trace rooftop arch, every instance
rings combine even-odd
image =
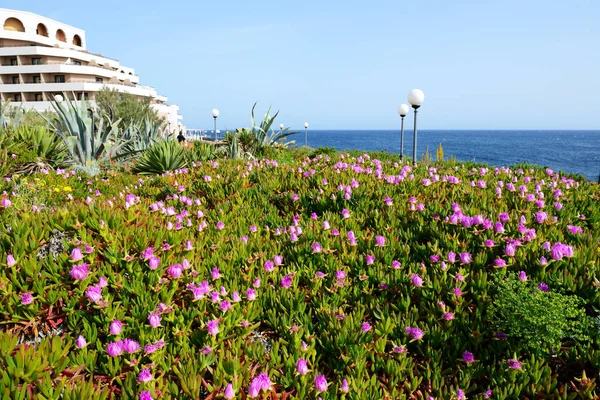
[[[62,42],[66,42],[66,36],[63,30],[62,29],[58,29],[56,32],[56,39]]]
[[[37,26],[36,30],[36,34],[42,36],[48,37],[48,31],[46,27],[43,23],[39,23]]]
[[[3,27],[5,31],[25,32],[25,28],[23,24],[19,19],[12,17],[5,19],[5,21]]]
[[[73,44],[80,47],[82,46],[82,41],[80,36],[76,34],[75,34],[73,38]]]

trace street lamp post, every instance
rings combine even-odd
[[[284,124],[282,123],[281,122],[280,127],[279,125],[281,132],[284,128]]]
[[[400,148],[400,160],[403,161],[403,154],[404,132],[404,120],[405,116],[409,113],[409,106],[405,104],[401,104],[398,109],[398,113],[401,118],[401,127]]]
[[[212,110],[212,114],[214,121],[214,128],[215,140],[217,140],[217,133],[216,124],[217,118],[219,115],[219,110],[215,108],[215,109]]]
[[[305,133],[305,147],[307,147],[307,130],[309,125],[308,122],[306,122],[304,123]]]
[[[409,92],[408,97],[408,101],[412,106],[414,110],[414,127],[413,136],[414,134],[413,141],[413,164],[416,165],[417,163],[417,111],[419,107],[420,107],[424,100],[424,94],[422,90],[418,89],[414,89]]]

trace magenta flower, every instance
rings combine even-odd
[[[385,237],[381,236],[377,236],[375,237],[376,245],[381,247],[385,246]]]
[[[329,221],[325,220],[324,222],[323,220],[322,229],[324,230],[328,230],[330,229],[330,225]]]
[[[324,375],[317,375],[315,378],[315,387],[318,392],[323,392],[327,391],[328,383]]]
[[[255,288],[259,288],[261,286],[261,282],[260,278],[256,278],[253,283],[253,285]]]
[[[492,390],[486,390],[488,391],[484,392],[484,398],[488,399],[489,398],[492,396],[493,392]]]
[[[144,368],[146,369],[142,369],[138,376],[138,382],[143,383],[144,383],[151,381],[153,378],[152,373],[151,373],[149,368]]]
[[[301,358],[297,360],[297,372],[302,375],[306,375],[308,372],[309,371],[306,360]]]
[[[246,296],[249,301],[252,301],[256,299],[256,292],[254,289],[250,288],[246,291]]]
[[[510,257],[514,256],[516,251],[516,245],[513,243],[508,243],[505,247],[505,254]]]
[[[545,266],[549,263],[548,262],[546,258],[547,257],[542,256],[540,259],[539,264],[541,266]]]
[[[139,400],[153,400],[153,399],[151,395],[150,391],[143,391],[140,393]]]
[[[323,248],[318,242],[314,242],[312,245],[312,249],[313,253],[318,253],[322,252]]]
[[[101,288],[98,286],[91,286],[85,291],[86,296],[90,301],[94,303],[98,303],[102,298]]]
[[[493,240],[488,240],[490,239],[486,240],[485,239],[484,245],[487,247],[493,247],[495,245],[495,241]]]
[[[81,250],[79,247],[77,247],[73,249],[71,253],[71,260],[75,262],[79,261],[84,258]]]
[[[423,284],[423,279],[417,274],[412,274],[411,278],[412,282],[415,287],[421,287]]]
[[[349,390],[349,385],[347,380],[345,379],[343,379],[341,387],[341,391],[344,393],[348,393],[350,389]]]
[[[8,254],[7,256],[7,260],[6,262],[7,266],[11,267],[15,265],[16,263],[16,261],[13,255],[12,254]]]
[[[87,345],[86,339],[81,335],[80,334],[76,340],[76,347],[80,349],[85,348]]]
[[[220,221],[216,224],[216,228],[219,230],[225,229],[224,228],[225,226],[223,222],[221,221]]]
[[[366,332],[370,331],[372,327],[370,323],[368,322],[364,322],[363,324],[362,322],[361,328],[362,332]]]
[[[401,267],[401,263],[399,261],[395,260],[393,260],[391,266],[395,269],[399,269]]]
[[[82,264],[73,266],[70,272],[71,277],[76,280],[84,280],[87,276],[89,272],[86,262]]]
[[[509,359],[507,362],[509,368],[514,369],[521,369],[521,364],[518,360],[514,359]]]
[[[217,320],[210,320],[206,325],[207,330],[210,335],[217,335],[219,331],[219,324]]]
[[[223,300],[220,304],[219,306],[222,311],[225,312],[231,309],[231,304],[229,301],[225,300]]]
[[[423,337],[424,333],[423,331],[417,328],[410,327],[406,327],[405,332],[408,336],[415,340],[419,340]]]
[[[462,358],[465,363],[469,364],[474,362],[475,361],[473,353],[470,352],[465,350],[462,355]]]
[[[152,328],[156,328],[160,326],[161,320],[161,315],[155,312],[151,312],[148,317],[148,319],[149,323]]]
[[[368,265],[372,265],[374,263],[375,259],[375,257],[371,255],[366,255],[366,264]]]
[[[443,319],[447,321],[450,321],[454,319],[454,315],[455,314],[447,312],[449,313],[444,313],[442,316]]]
[[[350,218],[350,214],[349,210],[345,209],[343,209],[341,213],[343,218],[345,219]]]
[[[101,288],[109,286],[107,280],[105,276],[101,276],[99,279],[98,286]]]
[[[160,263],[160,259],[159,258],[155,256],[151,256],[149,259],[149,268],[152,270],[156,270]]]
[[[526,282],[527,280],[527,273],[526,275],[525,271],[520,271],[518,278],[523,282]]]
[[[497,267],[505,267],[506,265],[506,264],[505,260],[498,258],[494,260],[493,264]]]
[[[137,352],[140,348],[140,346],[138,342],[134,340],[130,339],[123,339],[122,344],[123,350],[130,354],[133,354]]]
[[[185,248],[184,250],[187,251],[191,251],[193,249],[193,245],[191,241],[187,240],[189,241],[186,241]]]
[[[107,354],[112,357],[116,357],[120,356],[123,352],[124,350],[122,341],[116,341],[118,342],[109,343],[107,346]]]
[[[453,263],[456,261],[456,253],[451,251],[448,254],[448,262]]]
[[[272,272],[274,269],[274,264],[271,260],[267,260],[264,264],[264,268],[266,272]]]
[[[294,276],[293,274],[289,274],[287,275],[281,279],[281,285],[282,287],[287,288],[291,287],[292,283],[292,280]]]
[[[277,266],[283,265],[283,256],[279,255],[275,255],[273,258],[273,263]]]
[[[457,400],[466,400],[466,396],[463,390],[462,389],[458,389],[457,394]]]
[[[7,208],[11,206],[11,202],[10,200],[6,198],[2,198],[1,202],[0,203],[3,208]]]
[[[464,252],[460,254],[460,257],[461,263],[466,264],[470,264],[471,262],[471,254],[467,252]]]
[[[459,287],[455,287],[452,292],[455,296],[460,296],[458,297],[462,296],[463,292],[462,291]]]
[[[217,280],[221,278],[221,275],[219,269],[215,267],[216,268],[213,268],[211,272],[211,276],[213,280]]]
[[[257,397],[262,390],[266,391],[270,391],[272,384],[267,374],[263,373],[253,379],[249,387],[249,391],[248,395],[252,398]]]
[[[119,335],[122,331],[122,322],[118,320],[114,319],[110,324],[109,329],[110,334],[115,335]]]
[[[154,344],[147,344],[144,348],[144,353],[147,354],[152,354],[157,351],[157,346]]]
[[[546,283],[542,282],[538,285],[538,289],[543,292],[549,292],[549,287]]]
[[[224,397],[225,399],[230,400],[235,398],[235,392],[233,388],[231,383],[228,383],[224,391]]]
[[[183,271],[183,266],[180,264],[173,264],[175,265],[171,265],[168,269],[168,272],[171,277],[175,279],[179,278],[182,275]]]

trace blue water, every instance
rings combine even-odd
[[[433,130],[419,130],[417,141],[417,152],[419,159],[427,147],[433,159],[435,158],[435,151],[441,142],[446,157],[453,155],[460,161],[474,161],[486,163],[495,166],[509,166],[519,162],[527,162],[549,167],[557,171],[581,174],[590,180],[597,181],[600,174],[600,131],[541,131]],[[338,150],[365,150],[374,151],[381,150],[396,153],[400,153],[400,132],[391,130],[312,130],[308,129],[308,145],[312,147],[332,147]],[[406,130],[404,142],[404,154],[412,158],[413,134],[412,130]],[[304,145],[304,131],[292,137],[300,145]]]

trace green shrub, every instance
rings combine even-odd
[[[582,306],[583,302],[578,296],[561,294],[553,291],[544,292],[531,283],[521,281],[513,274],[507,278],[497,282],[498,292],[492,307],[492,313],[499,329],[506,332],[511,337],[520,340],[522,349],[538,355],[556,354],[564,341],[571,340],[586,341],[590,338],[587,334],[590,320]]]
[[[157,142],[145,151],[138,162],[132,168],[132,172],[143,175],[159,175],[166,172],[186,167],[188,164],[188,160],[186,156],[185,149],[177,142],[173,140],[162,140]]]

